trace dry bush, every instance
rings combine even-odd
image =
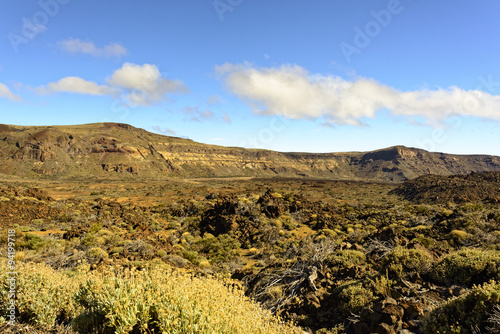
[[[366,254],[377,257],[378,259],[382,259],[383,258],[394,249],[395,245],[395,244],[392,240],[386,241],[382,241],[378,239],[369,239],[368,243],[365,247],[365,250]]]
[[[314,281],[317,277],[317,271],[322,270],[326,260],[330,254],[334,251],[337,246],[335,241],[328,239],[324,239],[318,243],[314,243],[311,238],[307,238],[302,244],[300,248],[301,256],[291,267],[282,269],[264,276],[254,287],[253,297],[267,308],[275,313],[297,296],[301,287],[305,285],[310,289],[317,290]],[[288,257],[294,256],[287,253]],[[276,291],[280,292],[278,295]]]
[[[152,256],[154,252],[153,247],[153,246],[141,239],[137,239],[139,240],[134,240],[128,243],[124,246],[124,249],[133,254],[137,254],[143,257],[147,258]]]
[[[500,304],[497,304],[489,314],[488,323],[489,323],[493,326],[491,327],[487,327],[488,331],[491,333],[500,333]]]

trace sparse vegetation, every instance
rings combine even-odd
[[[436,203],[404,200],[391,193],[394,185],[276,179],[256,180],[218,180],[212,181],[148,183],[141,185],[132,182],[121,186],[101,184],[98,190],[70,182],[63,191],[86,191],[85,195],[55,200],[42,191],[20,186],[0,188],[0,214],[3,229],[16,228],[16,259],[22,273],[19,283],[23,296],[19,302],[20,322],[44,332],[64,327],[80,333],[199,332],[286,332],[292,329],[278,320],[278,316],[314,333],[378,332],[380,328],[405,329],[414,332],[437,333],[500,332],[498,286],[500,279],[500,210],[497,203],[489,201]],[[248,319],[231,325],[228,317]],[[223,306],[215,310],[214,297]],[[6,243],[5,232],[0,241]]]

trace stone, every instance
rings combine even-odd
[[[379,324],[375,331],[375,333],[380,334],[397,334],[393,327],[385,323],[380,323],[382,324]]]

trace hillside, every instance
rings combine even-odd
[[[500,171],[500,157],[481,155],[455,155],[428,152],[424,150],[397,146],[375,151],[318,154],[308,153],[283,153],[266,150],[249,149],[201,144],[191,140],[154,134],[129,125],[116,123],[97,123],[84,125],[64,126],[26,126],[0,125],[0,174],[34,178],[45,177],[62,179],[95,177],[110,178],[124,178],[145,177],[149,178],[182,177],[274,176],[291,177],[307,177],[333,179],[367,180],[389,182],[400,182],[427,174],[447,175],[489,171]]]
[[[411,180],[405,182],[392,191],[392,193],[402,196],[403,198],[415,203],[439,204],[477,202],[500,203],[500,173],[496,172],[490,172],[486,173],[474,173],[466,175],[453,175],[449,176],[427,175]]]

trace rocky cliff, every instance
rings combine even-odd
[[[89,177],[114,177],[123,178],[146,177],[151,178],[174,177],[282,176],[287,177],[304,177],[399,182],[427,174],[448,175],[487,171],[500,171],[500,157],[481,155],[453,155],[397,146],[370,152],[356,152],[317,154],[307,153],[288,153],[201,144],[191,140],[154,134],[126,124],[112,123],[91,124],[70,126],[24,126],[0,125],[0,173],[24,177],[74,178]]]

